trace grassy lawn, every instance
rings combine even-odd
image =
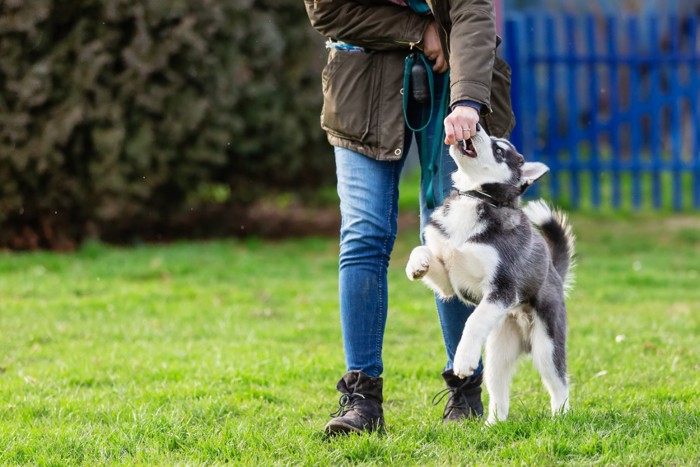
[[[491,429],[477,423],[444,427],[440,422],[442,407],[431,406],[431,398],[442,386],[443,346],[431,295],[423,285],[408,282],[403,275],[405,261],[418,236],[416,231],[401,232],[390,270],[390,311],[385,344],[385,388],[388,434],[326,440],[321,429],[336,405],[335,383],[344,371],[336,296],[337,240],[315,239],[269,243],[256,240],[189,243],[123,249],[90,244],[77,254],[0,254],[0,464],[201,463],[282,464],[504,464],[698,464],[700,453],[700,217],[641,215],[618,217],[580,214],[572,216],[578,240],[577,284],[569,301],[569,359],[572,412],[558,419],[550,419],[547,395],[529,361],[523,360],[514,382],[511,418]]]

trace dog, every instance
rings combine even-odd
[[[421,280],[443,300],[456,296],[464,302],[477,305],[466,324],[454,358],[454,373],[461,378],[469,377],[477,369],[484,344],[486,348],[484,380],[490,396],[487,424],[506,420],[509,410],[510,386],[517,358],[528,351],[550,395],[553,415],[569,410],[568,380],[566,372],[566,343],[567,323],[565,295],[572,282],[572,271],[575,239],[565,214],[554,210],[541,200],[531,202],[522,210],[520,203],[522,193],[550,169],[543,163],[526,161],[509,141],[489,136],[479,125],[477,134],[460,145],[451,145],[449,153],[458,166],[452,177],[454,192],[433,213],[424,230],[424,244],[413,249],[405,269],[409,280]]]

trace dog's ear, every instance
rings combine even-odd
[[[544,164],[540,162],[525,162],[521,168],[522,172],[521,182],[520,184],[521,194],[525,192],[529,187],[543,176],[549,171],[549,167]]]

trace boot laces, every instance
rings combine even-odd
[[[444,415],[453,410],[469,411],[470,407],[468,402],[467,393],[472,388],[466,388],[472,382],[471,378],[468,378],[457,387],[447,387],[441,390],[432,397],[432,404],[435,406],[439,404],[449,394],[445,408]]]
[[[461,395],[458,388],[452,388],[448,387],[443,389],[434,395],[432,402],[433,406],[437,405],[449,394],[446,405],[445,410],[445,414],[450,410],[458,409],[464,411],[465,411],[469,408],[465,397],[460,397]]]
[[[329,415],[332,417],[341,417],[348,413],[354,406],[358,400],[362,399],[366,399],[364,395],[357,393],[359,394],[342,394],[339,400],[339,408],[334,412]]]

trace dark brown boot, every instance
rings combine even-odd
[[[445,380],[447,387],[434,396],[432,404],[436,405],[442,401],[446,395],[449,395],[445,409],[443,413],[443,423],[457,422],[462,420],[480,417],[483,417],[483,405],[481,399],[481,391],[482,375],[461,379],[455,375],[452,370],[447,370],[441,374]]]
[[[382,393],[383,380],[379,377],[371,377],[360,371],[350,371],[343,376],[337,385],[338,391],[342,393],[339,410],[331,414],[333,419],[326,424],[325,431],[329,435],[349,433],[373,432],[384,428],[384,419],[382,405],[383,400]]]

